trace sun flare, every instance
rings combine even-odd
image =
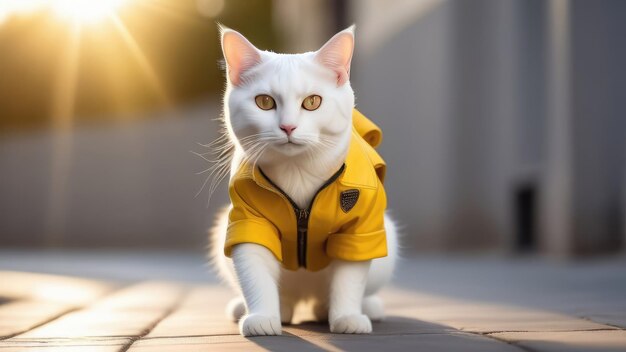
[[[12,15],[23,15],[39,11],[49,10],[54,14],[61,19],[83,24],[99,22],[115,14],[118,9],[128,0],[0,0],[0,22]]]
[[[104,19],[114,14],[121,6],[125,0],[59,0],[55,1],[52,1],[51,5],[54,12],[62,18],[66,18],[79,23],[93,23]]]

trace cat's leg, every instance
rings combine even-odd
[[[239,296],[238,297],[232,298],[229,302],[226,307],[226,315],[230,320],[234,322],[238,322],[241,318],[241,317],[245,315],[246,311],[245,303],[243,297]]]
[[[366,296],[363,300],[362,307],[363,314],[369,317],[371,321],[380,321],[384,320],[385,316],[383,303],[381,299],[376,295]]]
[[[295,303],[294,299],[286,295],[281,294],[280,299],[280,315],[281,323],[286,324],[290,324],[292,320],[294,312]]]
[[[385,317],[384,306],[383,302],[376,293],[383,287],[388,284],[392,277],[395,265],[398,255],[398,237],[397,226],[394,220],[385,213],[385,226],[387,241],[387,247],[388,253],[386,257],[379,258],[372,260],[367,280],[365,291],[365,297],[363,301],[363,313],[367,315],[372,321],[382,321]]]
[[[280,318],[279,296],[277,283],[280,271],[279,263],[268,249],[257,244],[246,243],[233,246],[232,258],[236,274],[247,309],[247,313],[239,322],[240,333],[244,336],[273,335],[280,335],[282,330]]]
[[[371,320],[362,312],[362,303],[369,270],[371,261],[364,261],[354,262],[338,260],[334,260],[332,266],[329,297],[329,320],[331,333],[370,333],[372,330]]]
[[[217,273],[232,289],[237,295],[228,302],[225,311],[227,319],[237,323],[246,311],[245,303],[241,294],[240,286],[237,280],[232,260],[224,255],[224,246],[226,237],[228,222],[228,217],[231,207],[229,206],[222,209],[217,215],[214,227],[209,231],[209,238],[211,245],[209,255],[210,261]]]

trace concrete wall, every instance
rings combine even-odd
[[[449,195],[449,157],[451,150],[449,131],[451,123],[448,98],[452,81],[449,62],[452,58],[451,36],[452,6],[444,4],[415,14],[416,18],[407,26],[392,27],[392,33],[378,36],[385,39],[380,42],[368,43],[369,38],[358,34],[372,32],[366,27],[377,25],[357,18],[357,46],[352,71],[352,80],[357,99],[357,106],[381,126],[384,132],[384,139],[381,150],[389,169],[386,185],[389,196],[389,207],[406,229],[405,242],[407,246],[422,249],[442,248],[444,239],[441,235],[446,226]],[[371,11],[380,11],[376,6]],[[388,7],[394,7],[391,1]]]
[[[542,155],[542,125],[545,115],[542,13],[542,2],[490,1],[457,2],[447,1],[424,1],[420,11],[407,9],[406,13],[413,14],[411,21],[404,16],[395,23],[387,20],[387,28],[377,35],[386,40],[370,43],[367,37],[356,41],[366,49],[357,49],[353,79],[359,106],[381,124],[388,138],[381,149],[390,165],[388,186],[391,200],[390,206],[410,230],[408,241],[419,248],[492,248],[508,250],[515,246],[514,194],[517,187],[536,182]],[[358,1],[353,3],[363,20],[355,20],[365,34],[371,32],[367,7]],[[371,12],[380,12],[379,6],[371,5]],[[390,1],[385,7],[404,6]]]
[[[213,219],[213,213],[227,202],[226,191],[220,188],[207,208],[207,191],[195,197],[206,176],[195,174],[207,168],[207,163],[189,151],[203,152],[207,150],[196,143],[210,143],[216,136],[219,124],[213,120],[220,115],[217,104],[205,104],[178,111],[184,118],[166,113],[157,113],[158,117],[135,122],[77,127],[72,133],[57,135],[44,131],[2,138],[0,145],[0,246],[96,247],[167,248],[204,248],[206,244],[206,232]],[[55,150],[60,145],[67,145],[67,153],[62,160],[55,160]],[[59,177],[51,177],[59,163],[64,166]]]
[[[626,143],[626,71],[623,66],[626,61],[626,48],[624,41],[626,30],[626,4],[622,1],[603,1],[603,6],[577,0],[570,2],[571,48],[572,63],[571,68],[572,88],[571,92],[573,168],[572,201],[573,205],[572,214],[574,220],[573,251],[580,253],[615,250],[621,241],[621,210],[625,205],[620,197],[623,189],[624,159]]]
[[[480,0],[471,2],[457,1],[386,2],[384,6],[374,1],[353,1],[357,25],[363,22],[361,33],[381,32],[356,41],[365,49],[357,49],[353,80],[360,108],[383,126],[387,138],[381,150],[390,165],[388,186],[392,207],[407,229],[407,241],[417,248],[491,248],[509,251],[527,247],[558,255],[612,251],[623,241],[625,133],[624,102],[624,46],[619,43],[626,34],[623,1],[504,1]],[[370,21],[377,16],[390,16],[402,13],[393,19]]]

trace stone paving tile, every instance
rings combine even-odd
[[[370,336],[405,335],[416,334],[438,334],[456,332],[457,330],[448,326],[433,323],[405,317],[393,316],[388,316],[383,322],[373,322],[373,331]],[[330,333],[328,323],[305,322],[305,323],[283,326],[283,331],[300,336],[328,336]]]
[[[460,330],[481,333],[511,331],[561,331],[584,330],[596,330],[613,329],[613,327],[588,320],[564,314],[511,306],[465,303],[461,302],[455,304],[416,308],[410,308],[399,311],[398,314],[450,326]]]
[[[74,309],[73,305],[51,302],[29,301],[15,301],[3,304],[0,304],[0,339],[6,338],[23,332],[31,329],[37,326]]]
[[[195,313],[175,312],[161,321],[146,337],[150,338],[163,337],[202,336],[239,335],[237,324],[226,320],[222,313],[218,316],[205,315],[200,311]],[[456,330],[450,327],[417,320],[404,317],[390,316],[383,322],[373,323],[373,335],[391,335],[437,333],[451,332]],[[316,336],[329,334],[329,327],[327,323],[305,322],[300,324],[283,325],[283,331],[300,336]]]
[[[608,330],[606,331],[580,331],[558,332],[514,332],[498,333],[489,335],[500,339],[512,342],[517,345],[539,352],[560,352],[564,351],[577,352],[613,351],[618,352],[622,352],[626,351],[626,331],[622,330]]]
[[[54,275],[7,271],[0,271],[0,282],[10,282],[11,285],[0,285],[0,309],[0,339],[5,339],[31,329],[48,321],[52,320],[65,313],[84,306],[96,300],[116,287],[108,282]]]
[[[225,307],[228,301],[232,296],[228,289],[222,287],[208,286],[203,286],[190,289],[184,299],[173,312],[161,321],[157,325],[147,336],[152,337],[202,336],[203,335],[221,335],[238,334],[237,324],[227,321],[225,314]]]
[[[23,272],[7,271],[0,271],[0,282],[12,284],[8,285],[0,285],[0,298],[12,300],[32,300],[63,303],[75,306],[82,306],[90,303],[112,290],[116,286],[104,281],[87,279],[64,276]]]
[[[365,351],[378,350],[393,351],[397,350],[522,351],[626,351],[626,331],[618,328],[626,326],[626,302],[616,294],[593,296],[603,292],[601,288],[575,295],[564,296],[564,300],[576,299],[560,308],[552,305],[531,304],[510,300],[472,299],[461,294],[423,292],[418,288],[387,287],[381,294],[386,304],[388,319],[381,323],[374,323],[374,332],[369,335],[338,335],[329,333],[327,323],[307,322],[311,316],[300,310],[294,319],[305,323],[283,326],[284,336],[247,338],[239,337],[236,323],[225,320],[224,309],[233,294],[223,285],[183,285],[172,282],[144,282],[109,293],[115,286],[107,282],[50,275],[9,272],[0,272],[0,283],[8,278],[14,285],[0,286],[0,352],[25,351],[122,351],[129,347],[131,351],[262,350],[295,351],[348,350]],[[34,327],[30,330],[12,337],[11,329],[18,332]],[[60,307],[70,310],[66,315]]]
[[[162,320],[146,337],[162,337],[200,336],[221,335],[239,335],[237,324],[227,320],[224,313],[224,308],[229,299],[232,298],[232,294],[227,288],[205,286],[192,289],[174,312]],[[381,334],[441,333],[455,330],[449,327],[399,316],[391,316],[383,323],[374,323],[374,334]],[[283,326],[285,331],[295,334],[307,336],[329,334],[329,328],[327,323],[318,323],[310,322],[304,319],[304,323]],[[392,291],[386,297],[392,302],[400,298]],[[309,317],[306,313],[299,316]],[[297,316],[295,320],[303,320]]]
[[[47,324],[12,338],[14,340],[19,340],[24,338],[33,339],[78,338],[82,337],[139,336],[147,332],[152,325],[163,317],[166,311],[124,312],[93,310],[86,310],[68,314]]]
[[[0,352],[33,352],[37,351],[54,352],[61,352],[65,351],[78,352],[116,352],[121,351],[131,344],[132,339],[128,338],[113,338],[91,339],[81,338],[83,339],[51,339],[37,340],[23,339],[19,341],[5,340],[7,341],[0,341]]]
[[[436,296],[395,288],[384,291],[382,295],[385,301],[388,314],[412,317],[449,326],[464,331],[483,333],[506,331],[560,331],[583,330],[597,330],[612,329],[611,325],[620,326],[626,316],[619,310],[610,313],[606,313],[601,317],[596,314],[581,314],[575,315],[517,306],[497,304],[479,303],[442,296]]]
[[[328,334],[324,336],[307,336],[287,335],[272,337],[264,337],[244,338],[240,336],[217,336],[145,339],[136,342],[130,347],[129,352],[155,351],[174,350],[183,352],[206,351],[212,350],[225,351],[296,351],[301,352],[316,351],[415,351],[419,350],[430,351],[505,352],[510,351],[520,352],[522,350],[512,345],[493,339],[477,335],[461,333],[449,333],[445,334],[426,334],[385,336],[363,335],[340,335]]]
[[[590,320],[601,323],[621,328],[626,330],[626,311],[622,312],[619,312],[607,314],[591,314],[584,316]]]
[[[162,310],[164,305],[171,305],[179,301],[186,289],[183,285],[171,282],[148,281],[136,284],[119,290],[114,293],[103,298],[90,307],[96,309],[125,310]]]
[[[449,304],[470,303],[444,296],[439,296],[431,294],[399,288],[394,286],[386,287],[380,292],[381,299],[382,297],[386,311],[401,311],[410,308],[433,307],[451,305]]]
[[[87,308],[67,314],[51,322],[10,339],[17,342],[22,339],[43,339],[93,337],[122,336],[139,336],[148,332],[150,328],[166,315],[177,302],[181,295],[182,289],[181,285],[161,283],[141,283],[118,291]]]
[[[205,313],[204,311],[200,310],[195,312],[185,311],[178,311],[163,319],[147,336],[150,337],[167,337],[190,336],[217,335],[234,335],[239,334],[237,324],[226,320],[224,313],[220,312],[218,315]]]

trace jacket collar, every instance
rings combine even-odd
[[[382,181],[384,178],[385,165],[383,160],[369,144],[353,129],[350,144],[346,158],[344,170],[339,176],[336,181],[348,187],[367,188],[376,188],[378,185],[378,177]],[[244,163],[240,167],[232,179],[231,183],[246,179],[252,180],[260,186],[266,188],[274,188],[268,180],[262,176],[259,167],[252,168],[251,163]]]
[[[381,157],[377,158],[381,160],[373,160],[378,155],[372,147],[353,129],[351,141],[345,163],[346,167],[345,172],[339,177],[338,181],[344,185],[349,187],[366,188],[376,188],[378,184],[378,176],[376,170],[379,164],[385,165]]]

